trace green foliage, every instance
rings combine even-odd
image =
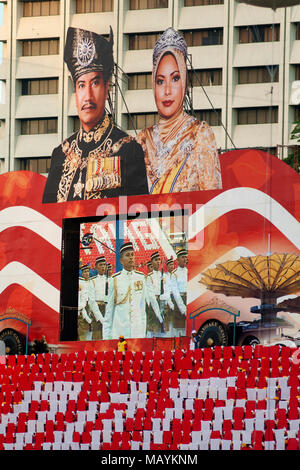
[[[291,140],[296,140],[298,143],[300,140],[300,118],[299,118],[293,123],[296,124],[292,131],[290,136]]]
[[[300,157],[299,146],[295,144],[295,149],[294,153],[290,153],[287,158],[283,159],[284,162],[290,166],[296,171],[300,174],[300,169],[299,165],[300,161]],[[299,118],[294,122],[295,126],[291,132],[290,137],[291,140],[295,140],[296,142],[300,142],[300,118]]]
[[[296,171],[299,173],[300,173],[299,161],[297,163],[297,159],[296,159],[294,154],[289,154],[288,157],[284,158],[282,161],[290,166]],[[298,153],[299,157],[299,159],[300,161],[300,155]]]

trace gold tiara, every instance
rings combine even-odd
[[[155,65],[158,58],[164,50],[172,48],[176,49],[181,52],[186,60],[187,56],[187,45],[185,40],[182,35],[170,27],[166,30],[164,32],[160,37],[156,43],[153,50],[153,64]]]

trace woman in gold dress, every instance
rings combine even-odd
[[[150,194],[155,194],[216,189],[221,189],[222,185],[219,159],[214,135],[210,126],[205,121],[201,122],[184,112],[183,108],[187,84],[187,46],[182,36],[172,28],[168,28],[159,39],[155,45],[153,52],[153,70],[152,74],[153,90],[159,117],[159,123],[140,131],[136,139],[142,146],[144,151],[149,191]]]

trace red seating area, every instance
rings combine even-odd
[[[238,347],[219,347],[187,351],[182,350],[168,351],[138,352],[128,351],[124,354],[113,351],[102,352],[84,351],[68,354],[46,354],[34,356],[6,356],[6,364],[0,364],[0,450],[72,450],[107,449],[156,450],[172,449],[177,450],[298,450],[300,437],[299,401],[300,397],[299,366],[292,357],[294,350],[286,347],[257,345]]]

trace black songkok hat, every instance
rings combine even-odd
[[[90,268],[89,264],[88,264],[81,266],[81,271],[89,270]]]
[[[90,31],[85,30],[78,28],[68,27],[67,35],[64,53],[64,59],[71,74],[74,84],[80,76],[90,72],[102,72],[106,82],[109,79],[113,71],[114,62],[113,57],[113,33],[110,26],[110,33],[109,40],[107,40],[102,36]]]
[[[133,245],[131,242],[127,242],[123,244],[120,249],[120,254],[126,251],[130,250],[134,250]]]
[[[151,260],[152,260],[160,256],[159,252],[157,251],[151,254]]]
[[[177,253],[177,257],[184,255],[187,256],[188,254],[187,250],[185,249],[180,249]]]

